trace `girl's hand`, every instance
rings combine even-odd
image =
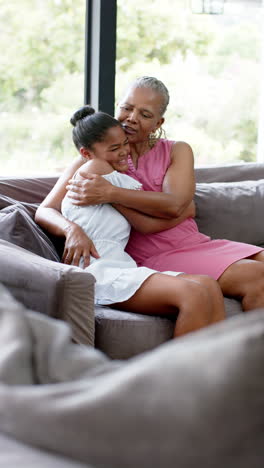
[[[87,178],[80,180],[70,179],[68,185],[65,187],[68,191],[68,196],[72,199],[72,203],[76,205],[92,205],[106,203],[110,202],[111,195],[110,195],[113,189],[113,185],[108,181],[99,175],[93,174],[87,174]]]
[[[99,258],[99,255],[92,241],[84,232],[81,227],[75,224],[71,224],[67,229],[66,236],[65,246],[62,258],[62,261],[67,264],[70,264],[75,266],[79,266],[80,259],[83,258],[84,262],[83,268],[89,266],[90,262],[90,255],[96,258]]]

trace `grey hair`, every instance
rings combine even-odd
[[[167,109],[167,107],[169,103],[170,98],[168,90],[162,81],[161,81],[154,77],[147,76],[143,76],[138,78],[132,83],[131,87],[134,88],[149,88],[158,93],[162,97],[163,101],[160,111],[161,116],[163,116]]]

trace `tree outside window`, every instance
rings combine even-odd
[[[169,138],[188,141],[194,149],[196,165],[256,161],[261,75],[261,55],[262,17],[259,2],[226,0],[224,15],[197,15],[192,12],[189,0],[135,0],[128,2],[117,0],[118,8],[116,78],[116,101],[120,98],[123,89],[136,77],[142,75],[153,75],[164,81],[170,91],[171,101],[166,117],[165,129]],[[75,109],[84,103],[84,56],[85,0],[12,0],[8,2],[0,0],[1,42],[0,71],[0,100],[1,176],[59,173],[77,154],[72,144],[70,118]]]
[[[170,91],[171,99],[165,125],[167,136],[173,139],[187,141],[194,149],[196,165],[220,164],[255,161],[257,149],[261,70],[261,55],[263,16],[260,1],[226,0],[223,15],[193,14],[190,0],[151,0],[127,2],[118,0],[117,61],[116,94],[118,99],[125,85],[139,75],[153,75],[164,81]]]

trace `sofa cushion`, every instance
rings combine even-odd
[[[161,344],[173,338],[174,320],[172,319],[140,314],[113,309],[107,306],[95,306],[95,347],[99,349],[113,359],[126,359],[136,355],[155,348]]]
[[[34,221],[34,217],[37,209],[40,203],[31,203],[17,200],[9,196],[0,193],[0,210],[11,206],[15,206],[17,208],[21,208],[21,211],[25,212],[32,218],[32,222]],[[61,258],[63,253],[64,247],[64,238],[50,234],[48,231],[45,231],[46,236],[45,237],[46,241],[47,239],[52,249],[54,248],[57,253],[57,257]],[[19,198],[19,186],[14,191]],[[38,232],[40,232],[43,238],[44,230],[39,228]],[[0,178],[0,191],[4,188]],[[8,184],[9,190],[12,193],[10,184]],[[48,188],[45,185],[44,183],[44,188]],[[34,222],[34,226],[38,226],[35,224]],[[36,234],[36,228],[35,231]]]
[[[0,240],[0,283],[7,287],[13,296],[28,308],[47,315],[67,321],[71,325],[74,341],[85,344],[93,345],[94,339],[94,277],[89,273],[79,268],[48,260],[4,240]]]
[[[59,177],[44,177],[33,177],[29,178],[25,177],[18,177],[14,178],[4,177],[0,177],[0,194],[4,195],[29,204],[36,203],[41,203],[51,190],[55,184]]]
[[[195,167],[195,175],[197,183],[227,182],[257,180],[264,178],[264,163],[257,163],[244,163],[228,164],[211,166]]]
[[[33,220],[35,213],[39,205],[40,204],[35,203],[21,202],[11,197],[4,195],[0,193],[0,210],[7,207],[12,205],[16,205],[24,208]]]
[[[196,209],[196,220],[200,231],[214,239],[221,238],[258,245],[264,245],[264,222],[262,214],[264,203],[264,179],[256,181],[251,181],[212,183],[198,183],[196,187],[195,199]]]
[[[172,318],[168,318],[157,316],[153,316],[133,313],[115,309],[107,306],[95,306],[95,347],[99,349],[113,359],[126,359],[150,350],[169,340],[173,337],[175,322]],[[224,298],[226,314],[227,318],[234,316],[241,313],[242,309],[240,301],[228,298]]]
[[[264,384],[263,366],[264,344],[264,309],[239,316],[171,341],[149,353],[132,359],[125,363],[107,360],[102,354],[88,347],[72,345],[66,325],[46,317],[41,318],[26,310],[21,317],[21,311],[3,299],[1,309],[0,364],[0,431],[25,443],[58,453],[97,467],[120,468],[225,468],[262,468],[264,452],[263,440]],[[34,384],[26,384],[28,368]]]
[[[54,246],[50,240],[38,225],[33,220],[27,212],[27,210],[20,204],[18,203],[7,206],[0,211],[0,238],[24,248],[36,254],[53,261],[59,261],[59,257]]]
[[[0,434],[0,467],[2,468],[6,467],[11,468],[79,468],[93,468],[89,465],[80,463],[74,460],[63,457],[48,451],[40,450],[39,448],[24,444],[3,434]]]

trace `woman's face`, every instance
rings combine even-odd
[[[129,147],[128,138],[122,128],[118,126],[116,126],[109,129],[104,137],[104,141],[100,142],[94,143],[91,150],[89,150],[89,158],[97,158],[106,161],[116,170],[120,172],[125,172],[128,168],[128,157],[130,148]]]
[[[130,143],[140,143],[148,140],[150,133],[155,132],[162,124],[165,120],[161,117],[160,110],[163,102],[161,95],[149,88],[131,88],[119,104],[116,117],[121,122]]]

